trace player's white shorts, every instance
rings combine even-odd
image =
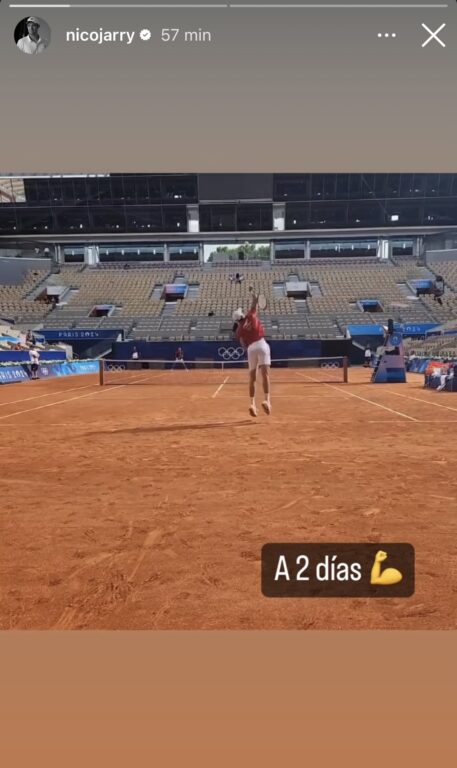
[[[270,347],[264,338],[258,341],[253,343],[247,349],[249,371],[256,370],[258,366],[264,365],[271,366],[271,356]]]

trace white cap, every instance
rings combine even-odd
[[[244,318],[244,314],[242,309],[240,308],[239,308],[233,312],[233,321],[236,322],[237,322]]]

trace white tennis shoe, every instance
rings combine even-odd
[[[249,408],[249,412],[251,416],[256,417],[257,417],[257,409],[255,405],[253,404],[251,404]]]
[[[266,414],[269,415],[271,414],[271,406],[270,402],[266,400],[267,401],[262,402],[262,407]]]

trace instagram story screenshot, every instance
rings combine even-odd
[[[456,693],[457,565],[457,3],[453,0],[172,2],[0,2],[0,589],[1,719],[6,726],[0,753],[8,766],[105,764],[180,765],[257,764],[306,756],[322,767],[346,760],[365,766],[369,755],[391,765],[417,758],[451,766],[457,754],[451,707]]]

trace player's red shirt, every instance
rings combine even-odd
[[[265,330],[257,315],[256,310],[250,310],[245,317],[239,324],[236,333],[237,340],[246,348],[265,337]]]

